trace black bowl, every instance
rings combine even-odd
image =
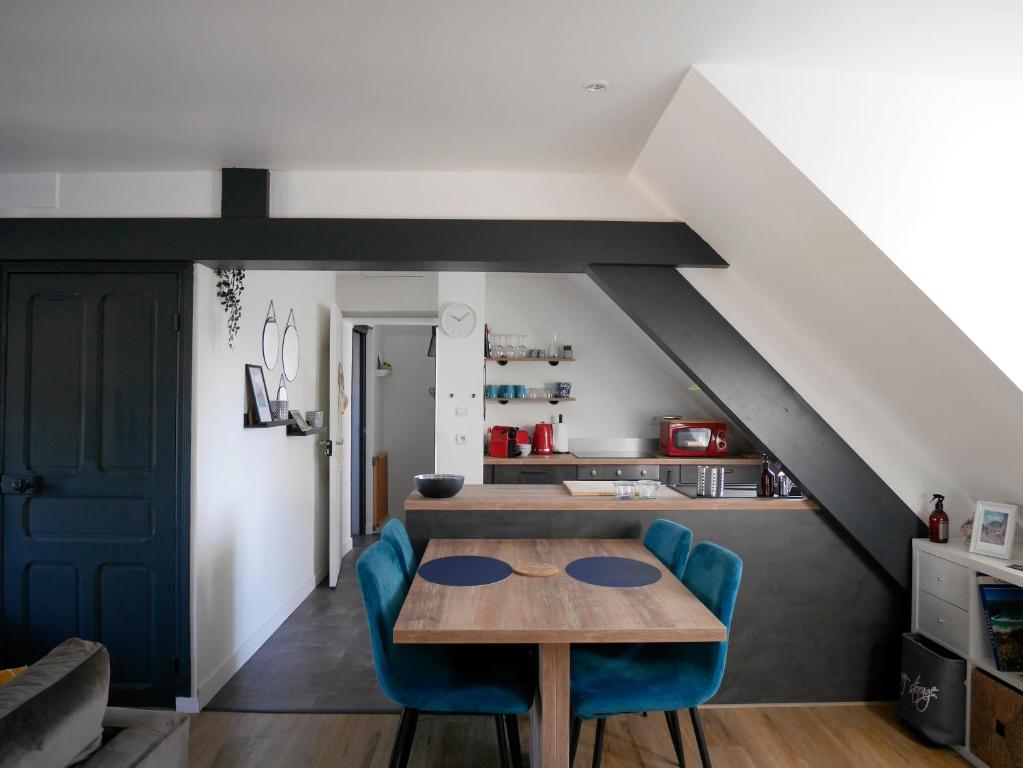
[[[454,496],[462,489],[464,482],[464,476],[453,474],[421,474],[415,476],[415,487],[424,497],[433,498],[449,498]]]

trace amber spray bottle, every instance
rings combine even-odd
[[[929,531],[929,541],[937,543],[947,543],[949,536],[949,518],[943,507],[944,497],[942,494],[934,494],[932,500],[936,502],[935,508],[930,514],[928,523]]]

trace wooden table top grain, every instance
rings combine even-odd
[[[455,497],[440,499],[426,498],[417,491],[412,491],[405,501],[405,510],[478,511],[557,511],[570,510],[593,511],[702,511],[720,509],[736,509],[756,511],[801,510],[818,510],[817,504],[809,499],[785,498],[705,498],[693,499],[667,488],[661,488],[659,498],[650,500],[636,498],[624,501],[608,496],[572,496],[562,484],[466,484]]]
[[[416,575],[392,633],[395,643],[572,643],[725,641],[727,632],[719,620],[636,539],[436,539],[430,541],[422,562],[453,555],[493,556],[513,566],[517,562],[550,562],[560,567],[557,576],[531,577],[514,573],[499,583],[475,587],[452,587],[434,584]],[[663,575],[655,584],[636,588],[601,587],[580,582],[565,573],[565,566],[578,558],[604,555],[630,558],[654,565]]]

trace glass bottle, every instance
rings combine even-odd
[[[773,497],[774,493],[775,478],[773,473],[770,468],[770,462],[767,454],[762,454],[762,469],[758,485],[757,492],[757,497],[768,498]]]

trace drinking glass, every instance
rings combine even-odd
[[[524,340],[525,336],[521,334],[517,336],[518,341],[517,352],[517,358],[525,359],[527,355],[527,349],[525,345]]]

